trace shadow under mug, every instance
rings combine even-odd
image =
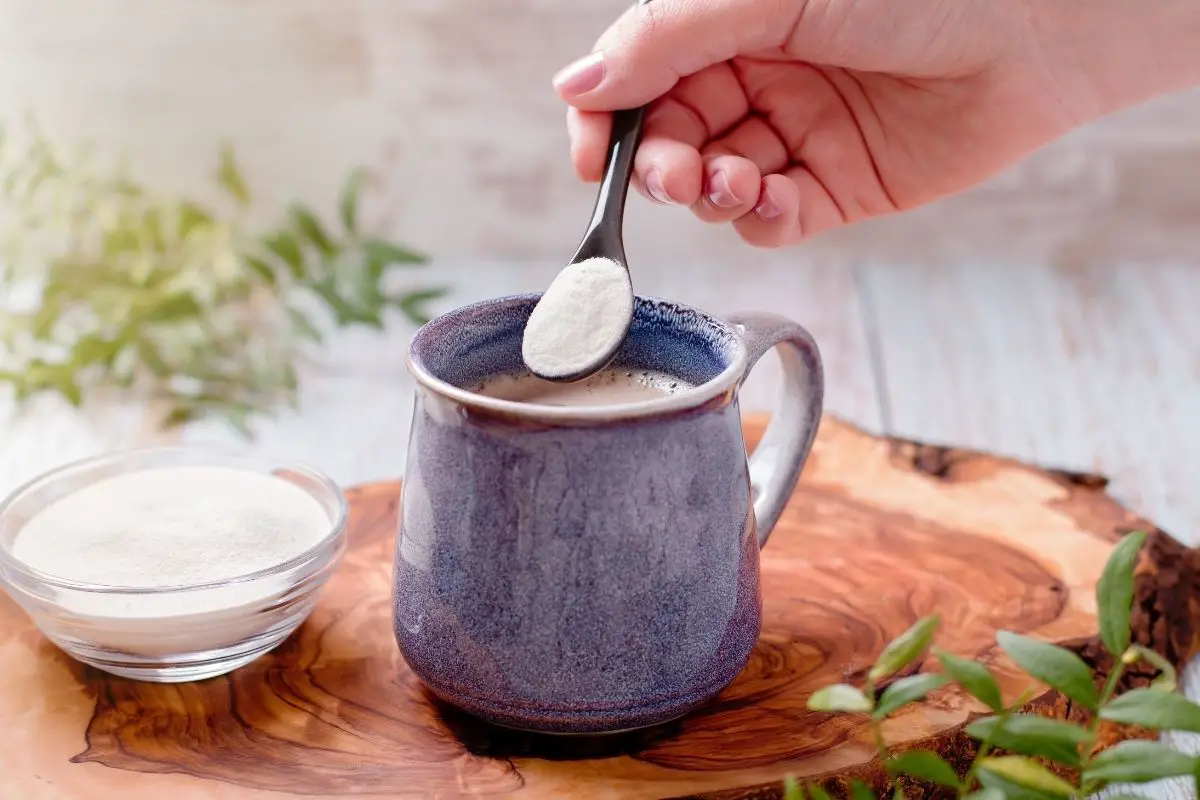
[[[674,302],[638,297],[631,331],[613,367],[665,372],[695,387],[673,395],[608,406],[550,406],[489,398],[464,390],[491,376],[522,371],[521,342],[524,325],[539,296],[523,294],[462,307],[427,324],[413,337],[406,362],[418,385],[408,455],[394,573],[394,628],[401,651],[415,674],[441,699],[495,725],[553,733],[606,733],[655,725],[677,718],[719,694],[746,664],[761,630],[759,552],[783,510],[808,456],[821,415],[824,380],[818,347],[802,326],[780,316],[754,313],[721,320]],[[778,347],[785,379],[782,394],[763,439],[747,460],[736,394],[750,369],[772,347]]]

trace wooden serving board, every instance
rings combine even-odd
[[[1069,645],[1096,662],[1093,588],[1116,536],[1136,528],[1154,531],[1141,559],[1135,613],[1136,638],[1181,664],[1196,651],[1200,603],[1200,552],[1187,549],[1113,502],[1100,477],[1043,470],[984,454],[874,437],[826,417],[808,468],[763,557],[765,631],[748,667],[714,704],[664,729],[607,739],[545,738],[491,729],[432,702],[397,652],[390,626],[389,588],[400,484],[386,483],[353,489],[350,550],[311,619],[279,649],[231,675],[198,684],[142,685],[79,666],[49,644],[4,594],[0,601],[0,796],[37,800],[279,800],[290,798],[514,796],[520,798],[774,797],[786,773],[833,780],[877,774],[866,732],[856,719],[806,711],[809,692],[834,681],[859,681],[883,645],[919,617],[937,611],[945,619],[938,643],[951,651],[990,659],[1010,699],[1028,685],[993,649],[996,629],[1012,629]],[[887,727],[890,740],[936,747],[952,759],[966,757],[970,746],[959,730],[981,707],[947,688],[928,705],[912,707]],[[1074,714],[1063,698],[1045,690],[1035,702],[1047,713]],[[747,425],[751,442],[761,434],[761,419]]]

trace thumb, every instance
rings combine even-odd
[[[641,106],[668,92],[679,79],[740,54],[781,46],[799,18],[803,0],[653,0],[630,8],[601,37],[592,53],[563,68],[554,78],[554,86],[565,101],[582,110],[608,111]]]

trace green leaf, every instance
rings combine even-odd
[[[430,321],[431,316],[425,308],[426,303],[444,296],[449,289],[442,287],[411,292],[401,297],[393,302],[412,323],[422,325]]]
[[[370,261],[384,267],[393,264],[420,264],[425,262],[426,258],[422,255],[390,242],[379,239],[369,239],[362,244],[365,257]]]
[[[1094,741],[1094,735],[1082,727],[1066,722],[1033,715],[1014,715],[1004,719],[993,716],[975,720],[966,727],[967,734],[980,741],[987,741],[997,748],[1016,753],[1047,758],[1062,764],[1078,766],[1081,760],[1079,748]]]
[[[301,280],[305,277],[306,271],[302,249],[297,240],[290,234],[284,231],[280,231],[264,239],[263,244],[285,264],[295,279]]]
[[[176,405],[165,416],[162,421],[163,427],[168,428],[173,428],[181,426],[201,418],[202,414],[197,409],[183,405]]]
[[[807,791],[812,800],[832,800],[827,791],[821,786],[815,783],[810,783],[806,785]]]
[[[1108,721],[1139,726],[1156,730],[1176,730],[1200,733],[1200,706],[1180,694],[1153,689],[1134,689],[1113,699],[1100,710],[1100,717]]]
[[[226,143],[221,146],[217,176],[217,181],[230,195],[242,205],[250,203],[250,192],[237,164],[231,146]]]
[[[334,315],[336,323],[340,326],[346,326],[354,324],[361,324],[377,329],[382,329],[383,325],[379,307],[370,308],[356,305],[343,297],[331,281],[323,281],[311,286],[312,291],[326,303]]]
[[[326,257],[331,256],[337,251],[335,246],[317,217],[308,209],[298,204],[294,204],[290,210],[294,224],[304,238]]]
[[[96,335],[85,335],[76,342],[71,352],[72,358],[77,364],[84,365],[99,363],[106,367],[110,366],[123,345],[121,341],[106,339]]]
[[[922,750],[910,750],[888,760],[886,767],[891,774],[904,774],[917,779],[933,782],[949,788],[957,788],[959,784],[959,777],[950,765],[934,752]]]
[[[178,209],[178,233],[181,238],[185,238],[195,230],[213,225],[213,219],[211,215],[196,204],[189,202],[183,202]]]
[[[1151,682],[1151,687],[1155,690],[1173,692],[1178,688],[1178,676],[1175,667],[1168,661],[1154,650],[1134,644],[1126,652],[1122,660],[1128,665],[1140,660],[1146,661],[1160,671],[1160,675]]]
[[[358,206],[366,176],[364,169],[355,169],[350,174],[341,194],[339,204],[339,211],[342,224],[347,232],[353,234],[358,232],[357,216]]]
[[[222,409],[222,413],[225,420],[235,431],[245,438],[252,438],[252,433],[248,422],[250,413],[249,409],[236,407]]]
[[[323,336],[320,330],[305,313],[294,307],[288,306],[286,311],[298,335],[302,338],[318,343],[323,342]]]
[[[82,389],[76,380],[72,377],[64,376],[56,388],[68,402],[73,407],[78,408],[82,406],[83,400]]]
[[[866,784],[860,780],[853,780],[851,784],[851,800],[876,800],[876,796],[872,789]]]
[[[963,800],[1006,800],[1004,792],[998,789],[986,787],[964,796]]]
[[[166,297],[157,303],[151,312],[146,315],[145,321],[150,323],[165,322],[175,322],[185,319],[189,319],[204,315],[204,311],[194,296],[188,293],[180,292]]]
[[[1001,648],[1029,675],[1053,688],[1089,709],[1095,709],[1100,701],[1091,670],[1077,655],[1063,648],[1029,637],[1002,630],[997,636],[997,641]]]
[[[984,790],[999,794],[1006,800],[1057,800],[1058,795],[1035,790],[1024,787],[993,773],[981,770],[975,775]]]
[[[1002,711],[1004,707],[1000,688],[991,673],[983,664],[943,651],[934,649],[935,654],[947,674],[973,696],[995,711]]]
[[[877,681],[902,669],[920,658],[928,648],[940,624],[940,618],[935,615],[923,618],[887,645],[869,672],[869,680]]]
[[[1036,762],[1020,756],[985,757],[976,762],[980,771],[992,774],[1023,788],[1054,796],[1069,797],[1076,793],[1075,787],[1058,777]]]
[[[907,704],[923,699],[931,692],[948,683],[948,677],[939,673],[928,673],[910,676],[899,679],[886,688],[878,702],[874,715],[877,719],[881,719]]]
[[[872,701],[860,690],[847,684],[837,684],[820,688],[809,697],[807,704],[808,709],[815,711],[832,712],[868,713],[872,710]]]
[[[243,260],[247,266],[251,268],[268,286],[275,286],[277,283],[277,277],[274,269],[268,263],[261,259],[253,256],[246,256]]]
[[[157,348],[148,340],[143,339],[138,341],[135,347],[138,357],[142,362],[145,368],[149,370],[157,377],[161,379],[166,379],[172,376],[172,368],[164,359]]]
[[[892,796],[892,800],[906,800],[906,796],[902,786],[899,782],[896,782]]]
[[[1132,740],[1119,743],[1101,752],[1094,757],[1082,775],[1085,782],[1126,782],[1143,783],[1163,778],[1194,775],[1200,767],[1200,760],[1156,742]]]
[[[1134,587],[1134,571],[1139,553],[1146,539],[1144,531],[1124,536],[1110,555],[1096,589],[1096,595],[1101,639],[1111,654],[1119,658],[1130,645],[1130,624]]]

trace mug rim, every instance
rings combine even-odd
[[[412,335],[405,357],[406,368],[420,386],[438,395],[470,409],[536,421],[563,421],[604,422],[642,418],[690,410],[704,405],[734,388],[744,374],[748,357],[743,326],[723,321],[703,311],[679,302],[653,296],[635,295],[636,300],[665,304],[694,315],[713,327],[732,334],[736,340],[732,358],[728,366],[708,381],[675,394],[635,402],[571,406],[521,402],[480,395],[455,386],[435,376],[415,361],[414,352],[419,337],[430,326],[451,316],[468,314],[479,309],[520,304],[538,300],[542,293],[520,293],[473,302],[446,312],[424,324]]]

